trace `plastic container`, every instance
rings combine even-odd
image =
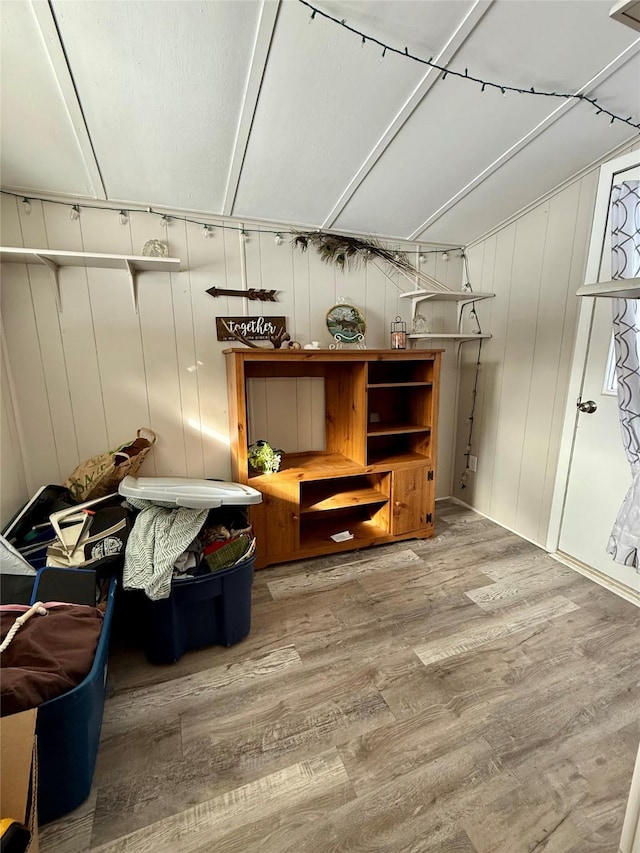
[[[38,749],[38,817],[41,824],[51,821],[78,807],[89,796],[96,763],[105,699],[109,641],[116,586],[116,580],[111,578],[104,619],[92,668],[83,681],[72,690],[39,706],[36,729]],[[36,579],[31,603],[38,601],[38,584]]]
[[[177,507],[194,508],[217,508],[221,506],[243,506],[260,503],[262,499],[261,493],[253,488],[239,483],[213,480],[174,477],[160,478],[135,478],[127,475],[119,485],[119,492],[122,496],[167,503]]]
[[[176,662],[187,651],[211,645],[230,646],[242,640],[250,632],[251,614],[251,595],[255,558],[253,555],[242,562],[225,569],[189,579],[173,581],[169,598],[151,602],[143,593],[135,597],[135,607],[143,612],[141,640],[147,657],[151,662],[160,664]],[[165,505],[178,507],[215,509],[232,506],[240,507],[260,503],[263,497],[259,491],[243,484],[223,481],[173,477],[163,478],[141,478],[125,477],[119,487],[119,493],[125,497],[160,502]]]
[[[210,645],[230,646],[242,640],[248,635],[251,625],[251,591],[253,579],[255,558],[253,556],[241,563],[208,575],[173,582],[171,595],[167,599],[152,601],[143,594],[139,596],[138,604],[144,609],[144,631],[142,640],[147,658],[156,664],[175,663],[187,651]]]

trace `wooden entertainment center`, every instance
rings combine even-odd
[[[256,567],[412,538],[425,538],[433,536],[439,383],[441,350],[291,350],[234,348],[225,350],[233,479],[258,489],[263,495],[263,503],[250,509],[258,545]],[[247,380],[255,378],[295,378],[320,377],[324,384],[325,410],[325,447],[321,452],[285,453],[279,473],[260,474],[249,467],[247,453],[249,439]],[[353,538],[335,542],[330,536],[341,533],[353,534]]]

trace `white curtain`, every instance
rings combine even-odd
[[[616,520],[606,549],[616,562],[635,567],[640,573],[640,361],[639,352],[640,318],[640,300],[613,299],[613,317],[619,413],[624,447],[631,468],[632,482]],[[640,181],[632,181],[613,187],[611,202],[612,248],[612,279],[640,278]]]

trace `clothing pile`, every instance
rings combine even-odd
[[[236,506],[201,509],[171,506],[136,498],[128,497],[128,503],[138,512],[127,542],[123,576],[124,589],[142,589],[150,600],[167,599],[171,592],[171,584],[225,569],[249,559],[255,549],[255,539],[244,509]]]
[[[250,556],[255,548],[255,543],[251,526],[248,522],[245,512],[234,506],[233,508],[219,508],[210,510],[198,535],[174,563],[173,570],[173,580],[184,580],[224,569],[243,561]]]

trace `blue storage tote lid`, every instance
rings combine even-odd
[[[207,508],[217,508],[221,506],[242,506],[261,503],[262,494],[254,488],[238,483],[203,479],[172,477],[160,478],[147,477],[140,478],[126,476],[119,485],[119,492],[122,496],[183,507],[196,509]]]

